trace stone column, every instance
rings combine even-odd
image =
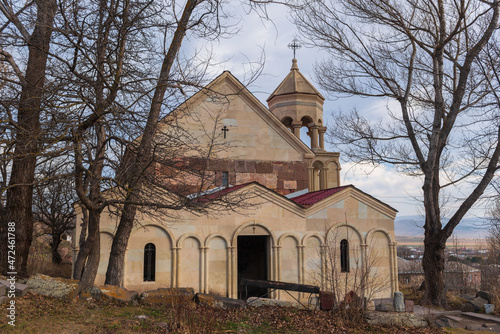
[[[230,252],[230,280],[230,288],[231,286],[230,294],[230,298],[238,298],[237,294],[238,294],[237,270],[235,262],[235,251],[236,247],[234,246],[229,246]]]
[[[273,251],[273,255],[272,258],[274,259],[273,264],[271,267],[273,272],[271,278],[271,280],[278,281],[280,281],[281,277],[281,246],[279,245],[273,245],[272,247]],[[281,296],[281,290],[275,290],[277,291],[273,291],[270,297],[273,298],[279,299]]]
[[[320,148],[324,150],[325,149],[324,144],[324,134],[328,128],[323,126],[318,128],[319,136],[319,144]]]
[[[366,280],[369,280],[369,277],[367,277],[367,272],[370,268],[367,268],[368,264],[368,254],[367,252],[368,244],[360,244],[361,248],[362,264],[362,277],[365,281],[366,282],[361,282],[362,286],[362,292],[361,290],[362,296],[362,298],[366,297],[366,284],[367,284]]]
[[[322,290],[325,290],[326,280],[326,273],[327,263],[326,255],[327,257],[326,251],[326,247],[325,245],[321,245],[320,247],[320,251],[321,271],[321,282],[320,286]]]
[[[231,279],[232,275],[231,258],[231,248],[230,246],[226,246],[226,297],[232,298],[232,292]]]
[[[300,130],[302,126],[302,122],[300,121],[293,121],[292,120],[291,125],[293,129],[293,132],[296,137],[300,139]]]
[[[328,189],[328,169],[325,165],[322,169],[320,177],[321,187],[319,188],[324,189]]]
[[[397,281],[397,273],[395,273],[395,267],[394,261],[395,247],[395,243],[391,242],[390,244],[389,242],[389,250],[390,266],[391,266],[390,270],[391,290],[391,296],[394,295],[394,292],[397,291],[397,284],[395,280]]]
[[[200,291],[201,291],[206,294],[208,291],[207,287],[208,285],[208,262],[207,251],[208,247],[200,247],[200,249],[202,257],[202,261],[200,270],[201,272],[201,286],[202,284]]]
[[[311,138],[311,149],[315,149],[319,148],[318,142],[319,136],[319,131],[318,133],[319,128],[318,124],[313,122],[311,123],[309,123],[310,133],[309,131]]]
[[[172,247],[172,283],[172,287],[178,287],[179,273],[178,252],[179,248],[175,247]]]
[[[303,245],[297,245],[298,263],[298,275],[299,275],[298,279],[298,283],[301,284],[305,284],[304,280],[305,272],[305,267],[304,265],[305,261],[304,250],[305,246]],[[301,300],[302,296],[306,294],[299,292],[298,295],[298,299]]]
[[[313,167],[309,167],[309,187],[308,187],[310,192],[312,191],[319,190],[317,189],[316,189],[314,173],[314,169]]]

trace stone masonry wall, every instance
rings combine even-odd
[[[229,184],[234,185],[255,181],[284,195],[302,189],[308,188],[308,166],[306,162],[267,161],[251,160],[211,160],[207,170],[215,172],[216,179],[215,186],[221,186],[222,182],[223,172],[228,172],[229,180]]]

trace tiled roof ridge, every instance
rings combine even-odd
[[[319,201],[328,197],[340,191],[352,186],[353,185],[344,185],[346,186],[341,186],[327,189],[319,190],[307,193],[290,199],[296,203],[303,206],[309,206],[314,204]]]

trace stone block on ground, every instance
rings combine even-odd
[[[479,312],[480,308],[478,308],[470,301],[468,301],[462,306],[461,311],[464,312]]]
[[[43,295],[61,298],[73,298],[73,293],[78,285],[78,280],[67,279],[63,278],[46,276],[48,275],[37,274],[37,275],[30,277],[27,284],[33,292]]]
[[[0,285],[0,296],[5,296],[7,293],[7,287],[5,285],[1,284]]]
[[[488,303],[490,303],[494,302],[494,295],[492,293],[485,291],[479,291],[476,293],[476,297],[480,297],[488,301]]]
[[[477,310],[478,311],[482,308],[483,308],[485,304],[488,304],[488,300],[481,297],[476,297],[474,300],[470,301],[475,307]]]
[[[253,297],[249,297],[246,302],[247,307],[248,306],[259,307],[265,306],[284,307],[292,307],[301,309],[305,308],[299,303],[294,301],[287,301],[274,299],[264,298]]]
[[[438,318],[433,321],[435,326],[436,326],[439,328],[451,328],[455,327],[455,324],[449,318],[445,317],[441,317],[439,318]]]
[[[144,291],[140,296],[141,300],[146,303],[159,304],[183,304],[188,303],[194,301],[195,292],[193,288],[160,288],[156,290]]]
[[[381,312],[395,312],[394,304],[393,303],[385,302],[384,303],[380,303],[375,305],[375,310]]]
[[[422,316],[415,313],[393,313],[371,312],[365,313],[365,318],[369,324],[374,325],[391,326],[404,327],[425,328],[429,326],[427,320]]]
[[[414,301],[410,300],[405,300],[405,312],[410,312],[410,313],[414,312]]]
[[[98,295],[100,299],[110,300],[114,300],[124,302],[130,302],[138,298],[139,294],[135,291],[129,291],[123,287],[112,285],[104,285],[100,286],[94,287],[94,290],[90,290],[89,293],[94,295]],[[99,292],[96,292],[98,288]]]
[[[467,294],[463,294],[459,296],[459,297],[468,301],[470,301],[474,299],[476,297],[473,295]]]
[[[15,295],[18,296],[25,296],[27,293],[30,287],[26,284],[15,282]],[[7,291],[7,294],[10,289],[11,281],[7,280],[0,280],[0,285],[2,285],[6,287]]]
[[[232,308],[238,308],[244,306],[245,302],[241,300],[218,296],[214,295],[197,293],[195,297],[196,302],[202,305],[227,309]]]
[[[0,296],[0,305],[2,305],[8,302],[9,298],[6,296]]]
[[[402,292],[396,291],[394,293],[394,308],[396,312],[404,312],[405,310],[404,297]]]

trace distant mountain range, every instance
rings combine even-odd
[[[474,217],[472,218],[464,218],[455,229],[453,235],[459,238],[484,238],[487,234],[489,226],[489,217]],[[422,216],[415,215],[413,216],[397,216],[395,222],[395,232],[396,236],[424,236],[424,231],[423,226],[425,221]],[[447,220],[443,220],[443,225],[444,225]]]

